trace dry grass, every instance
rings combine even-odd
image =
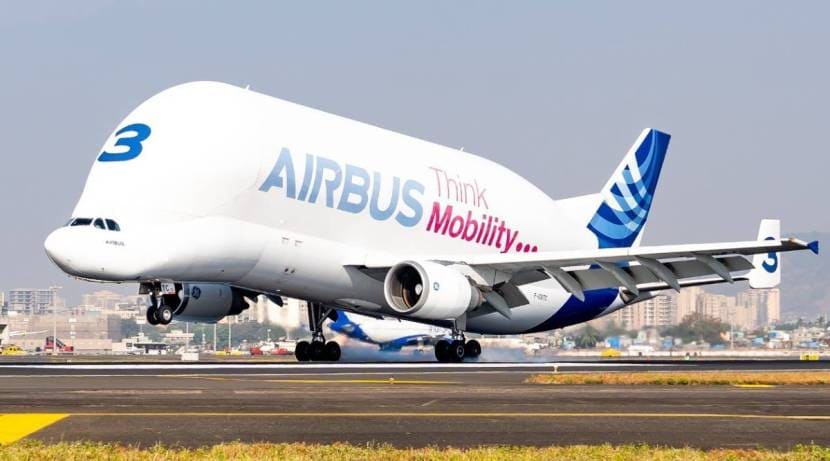
[[[798,446],[789,451],[779,451],[759,449],[727,449],[706,451],[688,448],[665,448],[642,445],[613,446],[609,445],[534,448],[530,447],[487,447],[467,449],[440,448],[398,449],[387,446],[358,446],[346,444],[318,445],[296,444],[252,444],[232,443],[199,449],[180,449],[157,446],[146,449],[107,444],[89,443],[61,443],[50,445],[37,442],[23,442],[0,448],[0,461],[45,460],[76,461],[94,459],[106,460],[155,461],[174,460],[179,461],[202,460],[366,460],[374,459],[395,460],[551,460],[556,459],[582,461],[589,460],[639,461],[644,460],[664,461],[673,460],[830,460],[830,448],[814,446]]]
[[[830,371],[766,372],[649,372],[644,372],[567,373],[539,374],[527,378],[526,383],[537,384],[551,384],[570,385],[593,384],[620,385],[825,385],[830,384]]]

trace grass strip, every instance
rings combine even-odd
[[[425,448],[399,449],[386,445],[359,446],[341,443],[326,445],[307,444],[229,443],[195,449],[156,446],[145,448],[91,442],[46,444],[34,441],[25,441],[0,448],[0,461],[37,460],[59,460],[63,461],[98,460],[162,461],[221,460],[366,460],[374,459],[427,461],[432,460],[550,460],[557,459],[578,461],[599,459],[621,461],[662,460],[750,460],[754,461],[779,460],[830,460],[830,448],[813,445],[800,446],[784,451],[761,449],[726,449],[704,450],[689,448],[669,448],[644,445],[579,445],[556,447],[525,447],[505,446],[470,448],[466,449],[429,447]]]
[[[736,372],[652,372],[613,372],[591,373],[555,373],[537,374],[530,377],[524,382],[532,384],[584,385],[596,384],[615,385],[769,385],[825,385],[830,384],[830,372],[826,371]]]

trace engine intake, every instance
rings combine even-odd
[[[477,306],[483,302],[481,291],[469,281],[467,277],[453,268],[429,261],[404,261],[392,267],[387,274],[384,283],[384,294],[388,305],[397,312],[416,318],[436,320],[457,318],[468,310]]]

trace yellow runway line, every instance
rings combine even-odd
[[[28,414],[4,414],[0,415],[0,445],[10,444],[20,439],[36,432],[69,416],[68,414],[38,413],[32,413]]]
[[[734,384],[732,385],[733,387],[744,388],[753,389],[770,388],[774,388],[775,386],[776,385],[768,384]]]
[[[572,417],[583,418],[647,418],[734,419],[782,420],[801,420],[830,421],[830,415],[781,415],[759,414],[703,413],[592,413],[566,412],[523,413],[509,412],[179,412],[175,413],[151,412],[98,413],[84,412],[86,413],[72,413],[71,416],[101,417],[319,417],[372,418],[395,417],[409,418],[432,417],[485,418],[568,418]]]

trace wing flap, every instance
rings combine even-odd
[[[607,270],[598,267],[566,271],[579,282],[583,290],[592,290],[622,286],[620,282]],[[666,263],[666,265],[678,279],[684,279],[717,275],[708,265],[697,260],[682,260]],[[639,290],[644,285],[665,282],[646,267],[632,264],[628,267],[620,268],[629,274]],[[750,270],[754,267],[748,260],[740,256],[723,257],[715,259],[720,262],[731,272],[737,272]]]

